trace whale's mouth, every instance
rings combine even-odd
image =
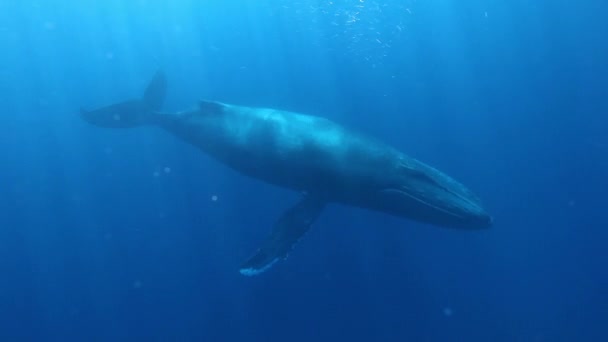
[[[386,207],[390,211],[399,215],[425,222],[442,226],[449,227],[467,229],[478,229],[489,228],[492,224],[492,218],[481,207],[478,203],[446,191],[429,192],[413,191],[409,191],[405,189],[389,188],[381,191]]]
[[[434,204],[420,196],[417,196],[406,191],[398,189],[386,189],[382,192],[389,194],[406,197],[410,200],[412,200],[423,206],[437,211],[453,217],[456,219],[462,219],[465,217],[457,211],[451,210],[448,207],[444,208]]]

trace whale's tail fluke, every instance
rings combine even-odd
[[[158,70],[148,85],[141,99],[136,99],[118,103],[90,111],[81,109],[80,113],[82,118],[86,121],[97,126],[113,128],[127,128],[154,123],[155,113],[161,109],[165,99],[167,83],[165,75],[161,70]]]

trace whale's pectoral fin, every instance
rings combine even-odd
[[[274,226],[271,235],[264,242],[254,255],[243,264],[240,269],[240,273],[244,275],[256,275],[263,272],[279,260],[286,258],[288,254],[299,239],[307,232],[323,210],[325,202],[318,198],[308,195],[303,198],[294,206],[285,211]]]

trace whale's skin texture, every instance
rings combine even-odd
[[[487,228],[491,223],[491,218],[483,209],[479,200],[471,191],[445,174],[377,140],[349,130],[325,118],[276,109],[239,106],[215,102],[201,101],[198,108],[174,114],[158,114],[155,122],[162,127],[223,163],[241,173],[278,186],[313,194],[327,202],[335,202],[369,209],[441,226],[466,229]]]

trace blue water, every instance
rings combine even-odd
[[[608,26],[606,1],[442,0],[307,0],[45,1],[2,0],[0,12],[0,341],[608,341],[608,221],[605,196],[608,190]],[[158,67],[169,76],[166,111],[183,110],[203,98],[244,105],[273,107],[320,115],[379,138],[457,178],[476,192],[496,221],[491,230],[470,232],[443,229],[348,207],[330,206],[287,259],[259,277],[241,277],[237,268],[260,244],[281,212],[297,201],[297,194],[241,176],[161,130],[152,127],[123,130],[102,129],[83,122],[77,114],[80,107],[91,108],[139,96]]]

